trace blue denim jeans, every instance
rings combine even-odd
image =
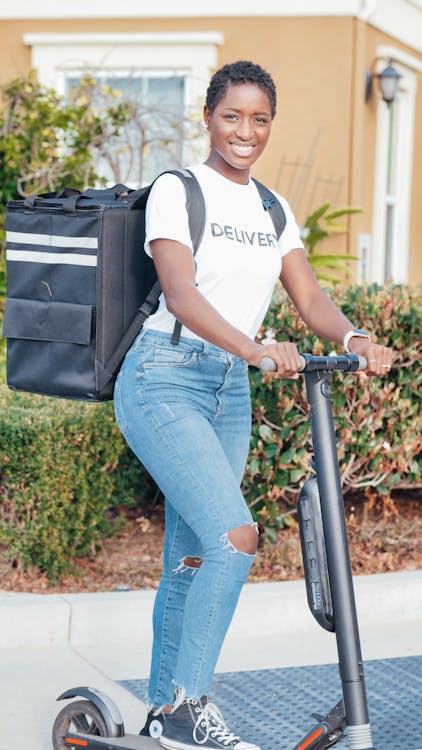
[[[233,615],[242,588],[255,555],[239,551],[229,539],[228,532],[241,526],[254,524],[240,487],[249,448],[251,412],[247,363],[209,343],[181,337],[179,345],[172,345],[168,334],[150,330],[140,334],[127,354],[116,382],[114,398],[116,418],[120,429],[128,444],[165,494],[166,510],[163,572],[156,597],[153,616],[153,645],[149,691],[151,704],[158,706],[173,702],[175,687],[181,688],[189,698],[199,698],[208,691],[222,644]]]

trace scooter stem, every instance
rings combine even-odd
[[[325,540],[339,661],[339,667],[350,750],[374,750],[371,737],[358,626],[347,535],[332,413],[331,394],[328,371],[305,372],[308,401],[310,405],[310,419],[321,511]]]

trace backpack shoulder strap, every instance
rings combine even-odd
[[[205,227],[206,217],[206,209],[205,200],[201,188],[197,179],[191,171],[186,169],[182,169],[169,172],[178,176],[184,184],[186,192],[186,206],[193,249],[194,257],[202,240]],[[171,339],[171,343],[175,345],[179,342],[182,326],[180,322],[176,319]]]
[[[281,204],[272,191],[257,180],[253,178],[253,180],[257,188],[262,201],[264,210],[269,211],[273,222],[277,238],[279,239],[286,226],[286,218],[284,210]]]
[[[157,303],[162,291],[158,279],[157,279],[152,288],[131,322],[122,339],[110,357],[99,376],[103,385],[107,383],[113,376],[126,352],[139,332],[144,322],[149,316]],[[174,174],[183,182],[186,193],[186,206],[189,222],[189,227],[192,241],[194,256],[198,249],[204,233],[206,216],[206,207],[204,197],[198,181],[194,174],[189,170],[179,169],[181,170],[169,170],[169,173]],[[133,201],[130,209],[144,209],[153,183],[151,184],[132,195]],[[171,341],[176,345],[180,339],[181,324],[176,320]]]
[[[186,193],[186,206],[194,255],[196,254],[203,237],[206,219],[206,209],[205,200],[199,183],[193,172],[187,169],[181,169],[168,172],[179,177],[184,185]]]
[[[196,253],[202,240],[205,227],[206,213],[206,207],[204,197],[198,181],[193,172],[187,169],[175,169],[166,171],[157,176],[151,184],[140,190],[132,193],[132,209],[136,209],[145,208],[151,189],[158,178],[165,174],[171,174],[176,176],[180,179],[184,186],[186,194],[186,206],[189,223],[189,227],[194,254]]]

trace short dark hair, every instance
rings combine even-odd
[[[206,105],[211,113],[223,97],[229,85],[237,85],[245,83],[253,83],[263,90],[269,97],[272,118],[276,113],[276,87],[271,75],[257,64],[249,61],[237,61],[237,62],[226,64],[214,73],[211,79],[206,96]]]

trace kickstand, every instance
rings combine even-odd
[[[344,705],[341,699],[328,714],[324,716],[316,713],[311,715],[319,721],[302,739],[292,750],[325,750],[338,742],[346,736],[344,731],[346,726]]]

